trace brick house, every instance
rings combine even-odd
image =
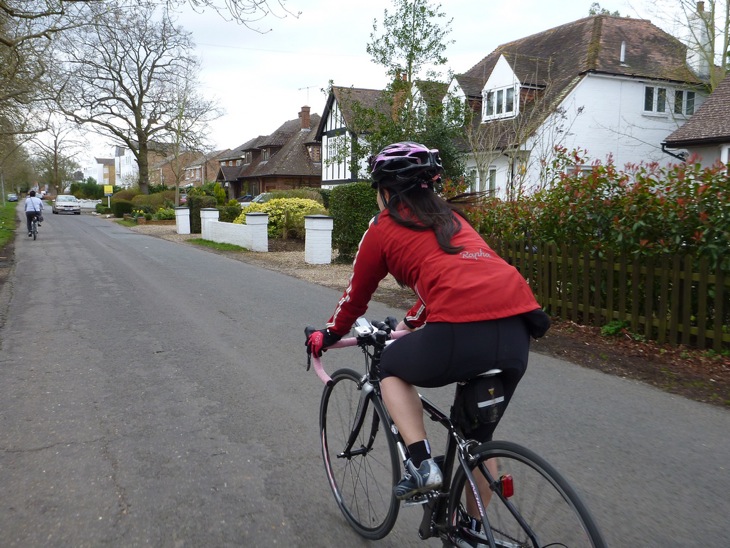
[[[220,165],[220,159],[232,151],[228,149],[215,151],[207,154],[200,154],[190,160],[184,169],[184,175],[180,185],[183,187],[199,187],[208,182],[214,182]]]
[[[314,140],[315,131],[311,131],[318,126],[321,117],[317,114],[310,114],[310,106],[303,106],[297,119],[287,121],[270,135],[256,137],[219,157],[219,167],[216,178],[227,190],[230,198],[236,198],[249,194],[253,196],[266,191],[307,187],[320,187],[322,167],[320,149],[320,144]]]
[[[166,187],[185,186],[186,167],[200,155],[194,152],[183,152],[178,155],[169,155],[150,164],[149,169],[149,183],[152,185],[165,185]]]

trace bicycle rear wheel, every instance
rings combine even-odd
[[[400,464],[395,442],[388,428],[387,414],[381,402],[371,394],[364,393],[361,386],[361,375],[350,369],[341,369],[332,375],[332,385],[325,388],[321,399],[320,418],[322,452],[328,479],[337,503],[348,522],[361,536],[370,539],[381,539],[389,533],[395,523],[399,510],[399,504],[393,493],[393,487],[400,475]],[[363,398],[361,413],[362,420],[355,423],[362,394]],[[348,441],[354,439],[348,450]]]
[[[478,447],[473,451],[477,457],[475,468],[486,469],[488,460],[492,471],[496,470],[497,491],[493,493],[486,509],[487,517],[497,548],[550,547],[580,548],[584,547],[603,548],[605,544],[597,526],[586,507],[572,487],[553,467],[537,454],[517,444],[501,441],[492,441]],[[464,470],[460,466],[455,473],[449,504],[450,525],[458,527],[460,517],[466,513],[466,491],[470,490]],[[460,538],[465,538],[476,546],[480,542],[486,545],[483,533],[473,537],[461,531]],[[498,481],[506,475],[510,475],[513,494],[508,497],[502,496],[501,490],[509,491],[509,480]]]
[[[37,223],[35,220],[32,225],[32,230],[33,240],[36,240],[37,238],[37,231],[38,233],[37,227]]]

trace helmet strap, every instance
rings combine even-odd
[[[389,196],[387,200],[385,190],[382,186],[378,186],[378,192],[380,196],[382,203],[386,205],[387,207],[389,199],[393,197],[393,193],[389,193]]]

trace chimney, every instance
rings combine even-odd
[[[701,78],[709,78],[713,57],[711,47],[711,41],[709,36],[708,13],[704,11],[704,1],[698,1],[696,5],[696,14],[690,16],[688,28],[687,47],[687,62],[690,68]]]
[[[310,113],[310,106],[302,106],[299,115],[301,122],[301,130],[311,130],[310,124],[311,126]]]

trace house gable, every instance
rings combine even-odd
[[[352,140],[364,140],[369,130],[366,120],[362,120],[359,114],[364,110],[379,112],[385,115],[391,111],[383,99],[384,91],[360,88],[332,86],[318,129],[314,137],[316,141],[321,142],[322,182],[325,185],[341,184],[358,180],[358,174],[351,171]],[[366,166],[365,159],[361,159],[359,170],[364,170]]]

